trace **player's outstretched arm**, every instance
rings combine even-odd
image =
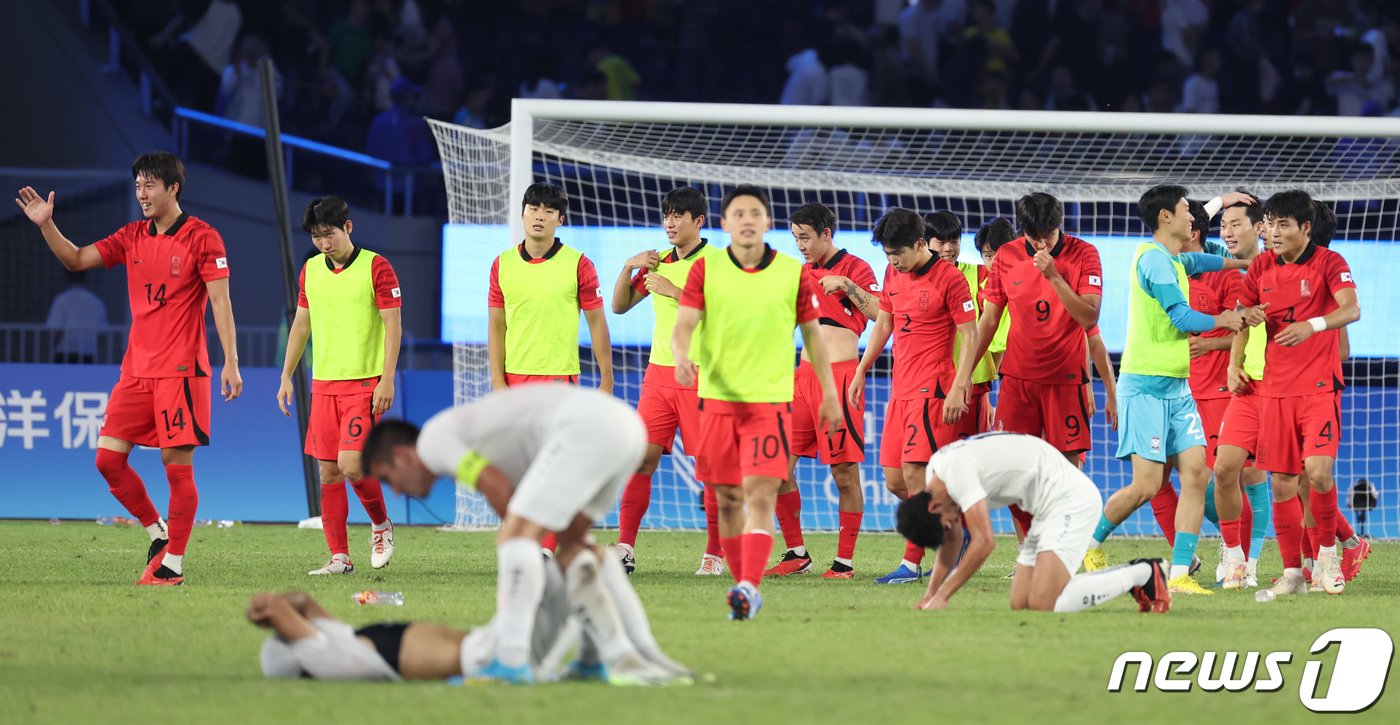
[[[18,197],[14,200],[26,217],[40,229],[51,251],[69,271],[81,271],[94,269],[103,265],[101,255],[96,245],[89,245],[79,248],[61,234],[53,220],[55,192],[51,191],[47,198],[42,197],[31,187],[26,186],[18,191]]]
[[[241,396],[243,383],[239,369],[235,322],[230,300],[228,277],[205,282],[215,325],[224,354],[224,365],[221,374],[221,391],[226,402]]]
[[[851,407],[859,407],[863,405],[865,386],[865,376],[883,351],[892,333],[892,315],[889,311],[880,310],[873,326],[866,349],[851,380],[850,387],[845,393]]]
[[[274,630],[281,639],[289,643],[314,637],[318,631],[304,615],[296,609],[286,597],[268,592],[261,592],[252,596],[246,611],[246,616],[250,622],[258,626]]]
[[[277,394],[278,407],[287,417],[291,414],[288,406],[292,404],[294,391],[292,377],[304,353],[306,343],[309,337],[309,309],[298,305],[288,334],[283,369]]]
[[[688,387],[695,385],[698,377],[698,368],[690,356],[690,349],[693,334],[700,321],[701,309],[681,304],[678,311],[677,321],[674,327],[671,342],[676,366],[675,371],[677,384]]]
[[[960,520],[954,520],[949,531],[945,532],[944,542],[959,541],[958,548],[952,545],[940,546],[936,553],[935,563],[924,595],[916,605],[914,609],[939,609],[946,608],[946,600],[942,601],[940,605],[933,604],[941,587],[957,564],[958,555],[962,538],[962,525]]]
[[[968,407],[967,395],[970,389],[972,372],[979,358],[975,357],[976,349],[980,348],[978,336],[979,326],[974,320],[957,325],[957,333],[962,336],[964,343],[956,362],[954,382],[944,402],[943,421],[949,424],[956,422],[966,411]]]
[[[379,310],[385,330],[385,346],[383,371],[380,380],[377,384],[372,397],[372,412],[376,415],[382,415],[391,407],[395,396],[395,380],[397,365],[401,347],[402,331],[401,308],[396,307]]]
[[[819,414],[829,433],[833,434],[842,426],[842,408],[840,404],[840,393],[836,390],[827,351],[816,320],[810,320],[799,325],[805,347],[823,394],[819,409]],[[863,382],[863,375],[859,379]]]
[[[973,359],[980,360],[985,356],[992,343],[1001,320],[1003,310],[1002,306],[984,299],[981,313],[977,321],[976,354]]]
[[[507,386],[504,363],[505,359],[505,341],[507,328],[505,312],[504,308],[494,307],[488,307],[488,357],[493,391],[505,390]]]
[[[499,469],[492,465],[487,465],[478,474],[473,485],[477,491],[483,495],[501,520],[505,520],[507,513],[507,506],[513,491],[513,487],[507,476]]]
[[[604,312],[601,308],[597,308],[582,311],[590,331],[592,350],[600,374],[600,391],[611,394],[614,388],[614,378],[612,354],[612,349],[609,330]]]
[[[962,513],[970,538],[961,560],[949,574],[926,609],[944,609],[951,598],[981,567],[989,557],[995,547],[987,503],[984,499]],[[945,544],[940,549],[940,555],[945,548],[955,548],[959,539],[945,538]]]

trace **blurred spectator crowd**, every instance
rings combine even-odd
[[[264,113],[255,67],[262,56],[274,59],[283,129],[408,165],[433,160],[434,148],[422,115],[482,128],[507,122],[511,97],[1154,112],[1380,115],[1396,113],[1400,44],[1400,0],[514,0],[114,0],[116,6],[185,104],[258,126]]]

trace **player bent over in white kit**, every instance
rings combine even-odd
[[[1074,576],[1091,541],[1103,500],[1095,484],[1060,452],[1037,436],[993,431],[958,441],[938,449],[927,465],[927,489],[901,503],[897,511],[897,531],[914,544],[939,551],[926,594],[915,608],[939,611],[985,562],[995,547],[989,510],[1015,505],[1035,517],[1017,556],[1010,598],[1012,610],[1073,612],[1096,606],[1130,591],[1143,612],[1167,612],[1171,599],[1160,559],[1140,559],[1122,566]],[[959,562],[958,558],[964,524],[971,537]]]
[[[474,676],[494,657],[495,623],[467,631],[421,622],[372,624],[358,629],[333,617],[306,592],[290,591],[283,594],[261,592],[252,596],[245,614],[251,623],[274,631],[262,644],[259,661],[265,677],[277,679],[311,678],[320,680],[357,681],[443,680]],[[531,663],[540,679],[551,679],[560,657],[577,641],[577,626],[570,626],[569,607],[562,574],[551,564],[550,575],[531,638]]]
[[[615,557],[604,557],[589,536],[589,529],[616,503],[625,483],[641,464],[647,440],[641,420],[629,405],[607,394],[570,385],[541,384],[498,391],[467,405],[437,413],[421,430],[404,421],[381,421],[371,432],[363,450],[366,467],[398,493],[422,497],[441,476],[482,493],[503,521],[498,534],[497,638],[496,657],[476,677],[522,684],[534,681],[529,665],[530,637],[547,578],[539,542],[550,532],[558,533],[556,560],[565,574],[569,598],[583,626],[584,650],[595,644],[607,671],[594,673],[616,684],[661,684],[687,681],[692,673],[664,656],[655,642],[640,601]]]

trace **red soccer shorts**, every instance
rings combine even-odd
[[[859,463],[864,461],[864,406],[850,407],[846,393],[859,362],[852,360],[832,363],[833,377],[843,413],[841,428],[832,436],[820,422],[819,408],[822,401],[822,391],[814,370],[808,361],[802,360],[796,371],[791,436],[792,453],[797,456],[818,459],[822,464]]]
[[[760,476],[782,479],[787,478],[790,449],[788,436],[792,416],[790,403],[740,403],[703,399],[700,406],[701,448],[698,457],[704,461],[705,474],[702,478],[706,483],[722,485],[741,485],[746,477]]]
[[[1257,457],[1260,434],[1260,411],[1261,397],[1252,393],[1231,395],[1222,419],[1215,448],[1227,445],[1243,449],[1252,457]],[[1208,446],[1208,453],[1213,448]]]
[[[1205,453],[1207,466],[1213,469],[1215,464],[1217,447],[1220,441],[1222,425],[1233,396],[1199,400],[1195,400],[1201,421],[1202,428],[1206,435]]]
[[[695,388],[680,387],[675,381],[675,367],[650,364],[646,371],[637,410],[647,429],[649,442],[662,448],[666,453],[670,453],[676,432],[679,431],[689,453],[694,456],[699,450],[700,430],[699,400]]]
[[[379,418],[372,414],[372,392],[347,395],[333,395],[312,393],[305,453],[319,460],[336,461],[340,451],[361,451],[368,431]]]
[[[506,373],[506,382],[508,387],[538,383],[555,383],[578,384],[578,375],[539,375]]]
[[[1009,376],[1003,376],[999,393],[995,427],[999,430],[1041,437],[1057,449],[1065,453],[1091,450],[1091,439],[1087,406],[1083,396],[1083,386],[1078,384],[1068,385],[1036,383]]]
[[[971,408],[954,424],[946,425],[942,423],[944,400],[939,397],[907,400],[891,400],[886,407],[885,420],[880,449],[880,463],[882,467],[897,468],[904,463],[926,464],[933,454],[939,448],[976,432],[975,417],[969,422],[968,418],[973,412]],[[963,429],[970,429],[973,433],[965,433]]]
[[[1340,432],[1340,394],[1334,391],[1303,397],[1277,398],[1261,397],[1260,402],[1260,418],[1262,422],[1255,467],[1271,472],[1292,475],[1301,473],[1302,462],[1307,458],[1322,456],[1335,459],[1339,450]]]
[[[99,434],[143,446],[162,448],[208,445],[211,401],[211,379],[206,377],[184,378],[138,378],[122,374],[111,392]]]

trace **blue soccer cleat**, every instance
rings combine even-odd
[[[742,621],[752,619],[762,606],[762,599],[760,594],[752,585],[745,582],[730,588],[727,598],[731,610],[729,618],[735,621]]]
[[[608,681],[608,672],[606,667],[602,662],[588,663],[581,660],[575,660],[570,664],[565,673],[563,679],[567,681],[585,681],[604,682]]]
[[[910,569],[902,563],[897,569],[881,577],[875,579],[874,582],[878,584],[902,584],[916,582],[923,576],[921,567]]]
[[[467,684],[475,685],[480,684],[497,684],[528,685],[534,683],[534,675],[532,669],[527,665],[516,667],[510,667],[502,664],[498,659],[494,659],[475,674],[465,678]]]

